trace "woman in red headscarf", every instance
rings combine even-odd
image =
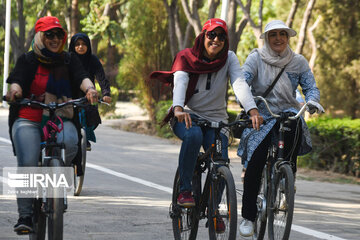
[[[253,127],[258,129],[262,121],[262,119],[259,114],[248,84],[240,78],[241,70],[239,62],[234,52],[229,51],[228,30],[225,22],[220,19],[214,18],[207,21],[204,25],[202,31],[196,39],[193,47],[182,50],[176,56],[171,71],[166,72],[162,71],[153,72],[150,77],[168,83],[173,84],[173,102],[172,107],[164,122],[171,121],[172,127],[175,134],[182,140],[182,144],[179,156],[180,188],[180,193],[177,200],[178,205],[187,207],[194,206],[195,202],[192,196],[192,190],[191,181],[197,158],[201,145],[206,150],[214,140],[214,129],[202,129],[192,122],[192,118],[204,118],[210,121],[220,121],[227,122],[228,116],[226,110],[226,96],[228,80],[229,77],[236,96],[253,121]],[[223,145],[223,157],[227,159],[228,136],[224,133],[221,134]],[[217,224],[217,231],[220,232],[224,230],[224,224]]]
[[[35,34],[31,51],[20,56],[16,63],[15,67],[6,82],[10,84],[10,88],[6,96],[8,101],[12,101],[16,98],[34,98],[39,101],[47,103],[52,102],[64,102],[76,97],[80,89],[87,94],[86,96],[91,103],[97,102],[97,92],[87,74],[84,70],[78,58],[74,55],[63,51],[67,36],[57,17],[47,16],[37,20],[35,27]],[[36,108],[11,106],[9,116],[9,129],[14,151],[17,158],[18,167],[36,167],[40,156],[41,128],[41,123],[46,112]],[[69,119],[64,124],[63,134],[58,134],[57,138],[59,142],[64,142],[66,147],[66,164],[69,165],[76,154],[78,149],[78,132],[72,120],[74,115],[72,107],[58,114],[64,119]],[[32,232],[32,198],[17,198],[19,217],[18,223],[14,226],[14,230],[19,233]]]

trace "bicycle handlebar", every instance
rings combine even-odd
[[[51,102],[47,104],[38,101],[25,98],[16,100],[15,102],[11,102],[7,101],[6,96],[3,96],[3,100],[8,102],[11,105],[31,106],[37,106],[43,109],[47,109],[52,110],[59,109],[66,106],[71,105],[77,106],[79,107],[83,107],[82,103],[83,104],[88,103],[88,101],[86,97],[82,97],[77,99],[70,100],[66,102],[60,103]],[[109,106],[111,104],[109,104],[101,99],[99,99],[98,102]]]
[[[19,99],[14,102],[7,102],[11,105],[30,106],[35,106],[39,107],[43,109],[54,110],[62,108],[69,105],[79,106],[83,106],[81,105],[88,102],[88,101],[86,97],[82,97],[82,98],[70,100],[66,102],[60,103],[51,102],[47,104],[35,100],[27,99],[28,98]],[[7,101],[6,97],[4,95],[3,100],[6,101]]]
[[[273,113],[271,110],[266,99],[261,96],[255,96],[254,99],[257,100],[261,100],[265,105],[270,114],[275,118],[280,118],[283,116]],[[295,116],[288,116],[288,119],[293,120],[295,120],[299,118],[306,110],[307,109],[308,103],[307,103],[303,105],[303,106]]]
[[[209,121],[205,119],[192,119],[193,122],[200,126],[208,127],[216,129],[220,129],[226,127],[238,126],[239,127],[247,127],[252,122],[251,119],[243,119],[235,121],[230,123],[226,123],[222,122],[223,121],[217,122]]]

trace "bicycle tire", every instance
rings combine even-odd
[[[52,198],[48,198],[48,206],[49,210],[48,221],[48,239],[51,240],[62,240],[63,238],[63,215],[65,210],[64,197],[64,189],[60,188],[54,188],[54,193],[53,191],[54,197]],[[59,159],[55,158],[52,158],[49,164],[49,167],[59,167],[63,166],[63,162]]]
[[[74,196],[79,196],[82,190],[85,174],[86,161],[87,145],[87,139],[85,130],[82,127],[81,129],[81,136],[82,134],[81,145],[82,157],[81,161],[82,169],[83,174],[81,176],[77,176],[76,164],[75,166],[74,164]]]
[[[234,181],[233,176],[229,168],[225,166],[217,167],[216,174],[217,177],[213,185],[213,191],[210,191],[210,199],[208,219],[209,225],[209,239],[223,239],[234,240],[236,239],[237,225],[237,201],[236,190]],[[218,233],[215,231],[218,217],[221,217],[225,224],[225,231],[222,233]]]
[[[257,213],[256,218],[254,224],[254,234],[252,238],[254,240],[260,240],[264,239],[265,234],[266,230],[267,220],[267,198],[268,194],[267,193],[268,189],[267,184],[267,167],[265,166],[263,171],[260,188],[259,193],[257,197]]]
[[[199,219],[196,213],[197,212],[196,207],[185,208],[178,206],[177,202],[177,198],[180,192],[180,178],[179,169],[177,169],[174,180],[173,188],[172,201],[171,210],[171,214],[174,237],[175,240],[195,240],[197,235],[198,229]]]
[[[42,212],[41,207],[41,203],[42,205],[41,199],[34,199],[33,207],[34,211],[33,218],[32,216],[33,224],[33,230],[35,231],[29,234],[29,239],[32,240],[45,240],[46,230],[46,215]]]
[[[288,164],[284,164],[279,167],[279,171],[275,173],[274,186],[271,192],[271,203],[272,207],[269,208],[268,227],[268,234],[270,240],[285,240],[289,239],[291,228],[293,216],[294,206],[294,177],[293,172],[291,168]]]

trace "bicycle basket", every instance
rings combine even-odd
[[[231,131],[233,135],[234,138],[236,138],[240,139],[244,130],[246,127],[241,126],[241,127],[236,125],[231,127]],[[245,110],[241,110],[241,112],[237,115],[236,120],[236,121],[242,119],[249,119],[249,117],[246,113]]]

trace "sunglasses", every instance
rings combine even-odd
[[[63,39],[65,35],[63,31],[57,31],[55,32],[51,31],[47,31],[45,32],[44,33],[46,38],[50,40],[52,40],[56,37],[55,36],[60,40],[62,40]]]
[[[226,34],[224,33],[217,33],[214,31],[208,31],[210,32],[206,32],[206,35],[208,39],[213,40],[217,37],[218,37],[219,41],[223,42],[223,40],[224,42],[226,38]]]

